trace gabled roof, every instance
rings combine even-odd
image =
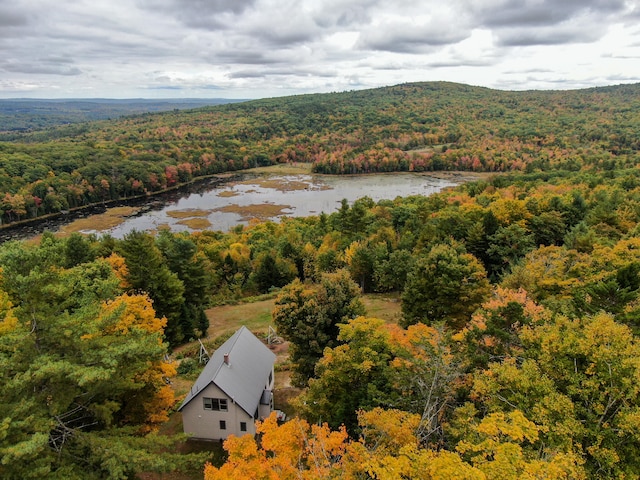
[[[206,365],[178,410],[183,408],[205,388],[212,383],[219,388],[248,414],[253,416],[256,411],[269,375],[272,370],[276,356],[254,335],[244,326],[243,326],[216,350]],[[229,355],[229,363],[225,364],[225,354]]]

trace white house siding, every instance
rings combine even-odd
[[[255,426],[254,419],[243,410],[216,386],[211,383],[186,405],[182,408],[182,415],[185,432],[189,432],[193,438],[208,439],[225,439],[232,434],[239,436],[247,434],[255,435]],[[227,399],[228,411],[205,410],[203,398],[223,398]],[[220,420],[226,421],[226,430],[220,430]],[[245,422],[247,429],[245,432],[241,431],[241,422]]]
[[[243,325],[215,351],[188,393],[178,410],[183,413],[184,432],[195,438],[218,440],[223,439],[232,434],[239,436],[246,434],[255,435],[254,416],[267,417],[273,407],[273,403],[262,398],[266,390],[272,391],[274,383],[274,370],[275,354]],[[227,411],[213,410],[205,410],[203,398],[220,399],[227,399]],[[224,431],[220,427],[220,420],[226,422]],[[241,424],[246,424],[246,431],[241,430]],[[261,405],[261,398],[266,405]]]

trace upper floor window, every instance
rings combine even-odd
[[[211,398],[203,397],[204,407],[205,410],[224,411],[228,411],[228,406],[227,399]]]

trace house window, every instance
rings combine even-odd
[[[245,422],[240,422],[240,429],[242,432],[246,432],[247,430],[247,423]]]
[[[203,397],[204,407],[205,410],[222,411],[228,411],[227,399],[223,399]]]
[[[222,430],[226,430],[226,421],[224,420],[220,420],[220,429]]]

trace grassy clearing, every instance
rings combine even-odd
[[[478,172],[456,171],[436,171],[432,172],[424,172],[419,175],[448,180],[459,184],[464,183],[489,179],[498,175],[503,175],[499,172]]]
[[[300,181],[292,181],[280,178],[269,178],[263,179],[249,180],[241,183],[248,185],[257,185],[263,188],[268,188],[284,192],[288,191],[305,190],[309,188],[309,183],[304,182]]]
[[[211,308],[206,311],[210,326],[208,332],[208,337],[213,338],[220,335],[234,332],[240,326],[244,325],[256,334],[266,334],[269,326],[273,326],[271,315],[275,305],[275,298],[270,298],[237,305],[225,305]],[[368,294],[361,297],[369,317],[379,318],[391,323],[397,323],[401,313],[400,299],[398,295],[386,294]]]
[[[427,146],[409,150],[409,152],[423,153],[438,152],[442,152],[449,148],[454,144],[452,143],[448,143],[446,144],[439,144]]]
[[[388,323],[397,323],[401,315],[401,304],[399,294],[369,294],[363,296],[362,300],[365,306],[368,317],[374,317],[384,320]]]
[[[271,314],[274,307],[275,298],[269,299],[236,305],[225,305],[212,308],[206,311],[210,326],[207,333],[209,338],[231,333],[238,329],[240,326],[244,325],[255,334],[267,333],[269,325],[272,325]]]
[[[264,178],[250,179],[242,182],[238,182],[238,184],[249,185],[256,185],[262,188],[267,188],[277,190],[283,192],[303,190],[307,190],[311,188],[318,189],[314,184],[308,181],[294,180],[282,177],[270,177]],[[324,190],[332,188],[326,185],[319,188]]]

